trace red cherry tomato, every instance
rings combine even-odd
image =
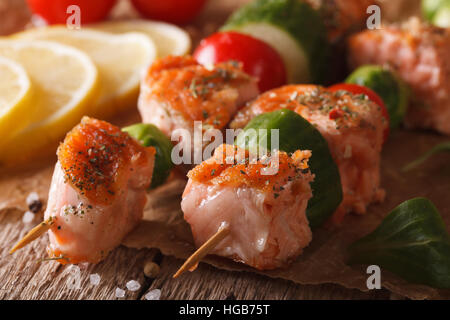
[[[144,16],[148,18],[178,24],[185,24],[193,20],[203,8],[207,0],[132,0],[134,7]]]
[[[389,114],[385,105],[382,99],[379,95],[369,88],[355,84],[347,84],[341,83],[343,84],[337,84],[332,86],[327,89],[333,92],[342,90],[347,91],[353,94],[365,94],[369,99],[375,103],[380,106],[382,113],[386,120],[388,124],[387,128],[385,129],[384,136],[384,141],[386,141],[389,135],[389,123],[390,119]]]
[[[97,22],[103,20],[114,6],[117,0],[39,0],[27,0],[29,6],[32,12],[40,16],[50,24],[65,24],[67,20],[73,13],[67,13],[68,6],[75,5],[80,6],[81,20],[82,24]]]
[[[194,52],[194,56],[199,63],[206,65],[212,65],[231,60],[240,61],[243,65],[243,70],[247,73],[259,79],[258,85],[261,92],[263,92],[286,84],[286,73],[283,61],[279,55],[274,49],[264,42],[250,36],[235,32],[218,32],[203,40]]]

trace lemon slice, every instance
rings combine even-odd
[[[13,162],[30,156],[45,146],[58,140],[71,128],[89,111],[90,103],[96,100],[98,75],[95,65],[87,55],[80,51],[73,48],[55,43],[42,41],[26,41],[0,40],[0,55],[21,64],[27,72],[33,87],[33,102],[21,112],[24,117],[31,116],[33,121],[26,127],[7,140],[0,151],[0,162]]]
[[[104,32],[87,29],[71,30],[61,26],[32,29],[16,34],[16,38],[31,40],[47,40],[54,41],[72,46],[83,51],[91,57],[98,69],[100,77],[101,86],[99,100],[90,114],[102,118],[110,117],[116,113],[129,108],[135,108],[139,92],[139,86],[142,73],[156,59],[156,48],[151,39],[146,35],[139,33],[128,33],[121,35],[116,35]]]
[[[34,107],[30,105],[32,102],[32,88],[30,80],[26,72],[22,66],[12,60],[4,58],[0,56],[0,136],[0,146],[5,141],[30,123],[31,119],[29,110]]]
[[[151,37],[156,45],[159,58],[169,55],[184,55],[190,52],[191,48],[191,40],[189,34],[184,30],[174,25],[166,23],[146,20],[124,20],[122,21],[110,21],[91,25],[90,27],[95,29],[113,33],[140,32],[144,33]]]

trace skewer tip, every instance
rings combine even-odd
[[[9,254],[12,254],[38,238],[51,228],[51,227],[54,223],[54,217],[49,217],[48,219],[42,222],[27,233],[22,239],[17,242],[9,252]]]
[[[199,248],[192,254],[178,270],[173,276],[175,279],[188,270],[191,272],[196,269],[201,259],[205,257],[208,254],[230,233],[230,229],[227,223],[226,225],[220,227],[218,231]]]

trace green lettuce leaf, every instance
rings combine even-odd
[[[350,257],[349,264],[374,264],[388,270],[409,282],[423,284],[438,288],[450,288],[450,237],[441,216],[432,202],[424,198],[415,198],[402,203],[389,214],[375,231],[352,244],[349,248]]]

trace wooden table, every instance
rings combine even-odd
[[[70,288],[69,281],[73,278],[71,266],[63,266],[53,261],[37,262],[46,256],[45,249],[48,239],[44,237],[11,256],[7,252],[17,240],[29,229],[22,222],[22,215],[16,211],[0,215],[0,299],[115,299],[115,289],[119,287],[125,289],[126,281],[137,280],[141,285],[141,289],[134,292],[127,291],[125,299],[144,299],[144,295],[149,291],[156,288],[161,289],[162,293],[161,299],[383,299],[394,298],[387,290],[376,290],[366,293],[355,290],[351,290],[332,284],[312,286],[308,285],[298,285],[288,281],[273,279],[250,273],[242,273],[226,272],[201,263],[196,272],[186,274],[177,279],[172,279],[172,275],[183,262],[168,256],[162,256],[157,249],[144,249],[138,250],[120,247],[111,253],[106,260],[97,265],[82,267],[80,288]],[[24,8],[23,0],[0,0],[0,34],[11,32],[25,24],[29,15],[20,10],[16,18],[12,16],[11,8]],[[217,7],[217,2],[207,9],[203,16],[207,15],[212,23],[203,27],[212,30],[223,21],[222,9]],[[161,271],[155,279],[149,279],[144,276],[143,269],[145,263],[150,260],[160,265]],[[100,285],[95,286],[89,283],[89,275],[97,272],[101,277]],[[220,5],[232,7],[237,0],[220,1]],[[191,31],[195,32],[195,23]],[[37,217],[35,223],[42,217]]]
[[[115,299],[115,290],[118,286],[123,289],[129,280],[137,280],[141,285],[141,289],[135,292],[127,291],[125,299],[144,299],[144,294],[153,289],[161,289],[162,294],[161,299],[299,299],[388,299],[391,295],[385,290],[376,290],[366,293],[355,290],[351,290],[335,285],[305,286],[297,285],[289,281],[273,279],[246,272],[226,272],[201,263],[195,272],[186,274],[177,279],[172,279],[172,275],[183,262],[168,256],[162,256],[157,249],[144,249],[138,250],[126,248],[122,246],[113,251],[106,260],[97,265],[80,266],[80,289],[73,288],[74,271],[71,266],[63,266],[53,261],[38,262],[46,256],[45,249],[48,239],[44,237],[13,255],[8,255],[8,250],[27,230],[22,222],[22,214],[18,212],[8,212],[0,216],[0,244],[0,299]],[[155,279],[149,279],[144,276],[143,269],[146,261],[153,261],[160,265],[161,271]],[[100,284],[95,286],[90,283],[89,275],[96,273],[101,276]]]

